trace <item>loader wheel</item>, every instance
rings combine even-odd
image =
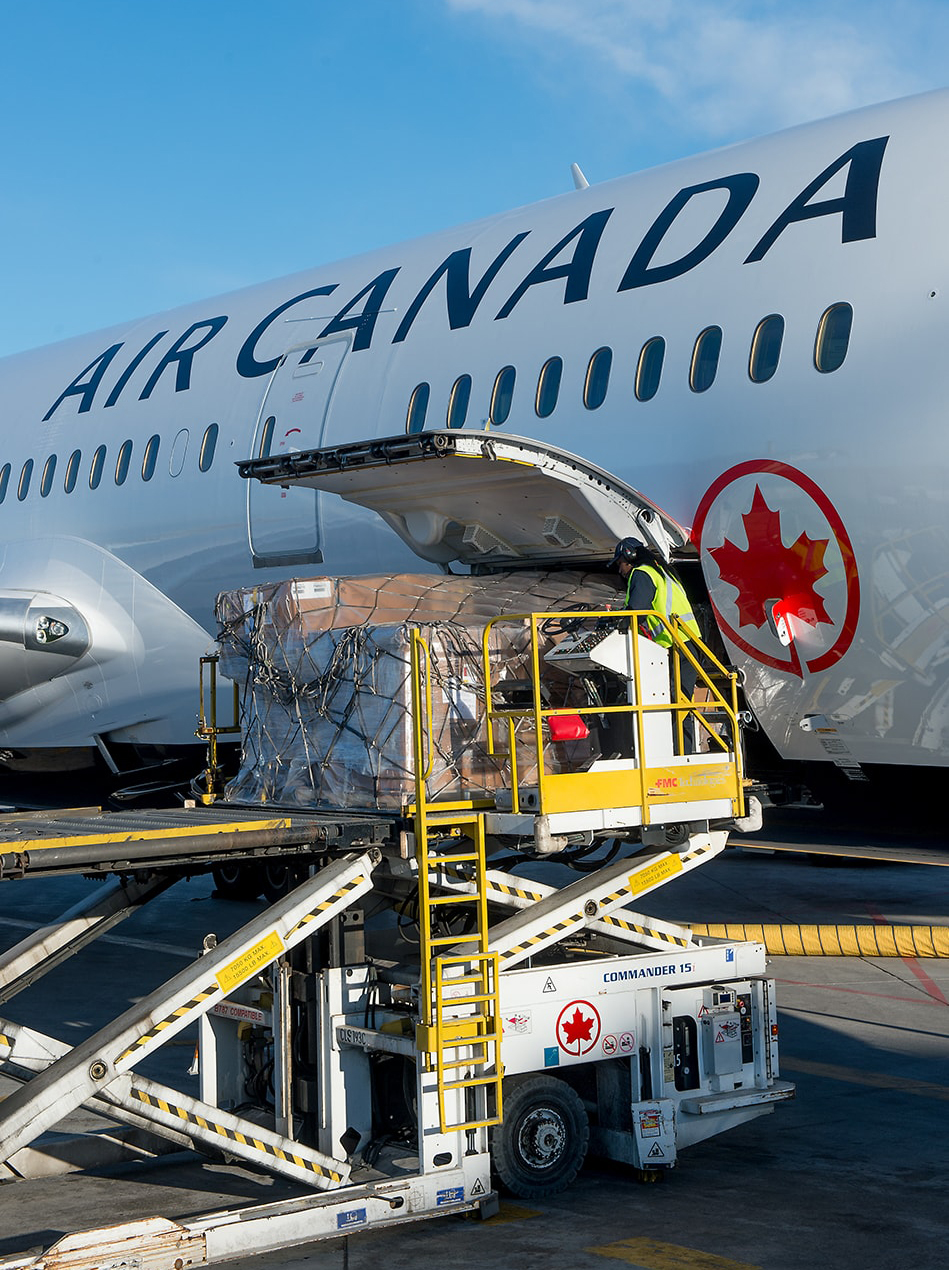
[[[265,899],[272,904],[285,897],[302,878],[296,877],[290,865],[285,862],[279,861],[265,864],[262,869],[262,892]]]
[[[260,895],[263,885],[263,877],[260,867],[254,864],[238,864],[222,863],[214,866],[211,870],[217,893],[220,897],[228,900],[247,901],[255,899]]]
[[[547,1076],[533,1076],[504,1087],[503,1123],[493,1132],[492,1154],[495,1173],[506,1191],[526,1199],[539,1199],[559,1192],[574,1180],[585,1159],[589,1137],[589,1123],[582,1101],[572,1087],[560,1080]]]

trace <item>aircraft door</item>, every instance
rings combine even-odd
[[[325,444],[324,435],[342,365],[350,345],[349,336],[296,346],[286,352],[270,378],[256,422],[252,452],[255,458],[316,449]],[[286,488],[248,480],[247,497],[249,543],[255,568],[322,562],[317,491],[299,486]]]

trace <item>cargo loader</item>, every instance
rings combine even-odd
[[[339,580],[318,579],[222,598],[222,660],[229,676],[245,663],[242,770],[219,800],[182,809],[172,827],[109,829],[107,816],[67,826],[0,822],[2,879],[71,870],[115,874],[110,892],[19,945],[0,961],[0,1000],[7,1000],[177,876],[219,861],[289,860],[298,884],[221,943],[210,937],[195,962],[77,1047],[0,1019],[0,1070],[22,1085],[0,1104],[0,1159],[12,1178],[23,1153],[67,1113],[85,1104],[162,1139],[271,1170],[299,1188],[293,1199],[178,1221],[158,1216],[69,1236],[45,1253],[0,1262],[0,1270],[138,1264],[177,1270],[447,1213],[496,1213],[498,1189],[535,1200],[567,1187],[592,1151],[651,1179],[673,1168],[687,1146],[771,1111],[794,1090],[779,1077],[776,1004],[762,944],[694,937],[689,929],[649,915],[647,896],[717,857],[746,808],[735,674],[670,619],[668,650],[640,634],[638,614],[610,610],[596,582],[515,570],[471,582],[459,609],[452,577],[423,602],[416,594],[391,621],[377,620],[396,587],[380,589],[370,618],[346,625]],[[192,1024],[198,1028],[198,1089],[181,1093],[137,1074],[141,1061]],[[696,669],[700,691],[687,698],[680,687],[683,658]],[[528,591],[544,607],[512,607],[509,598]],[[314,466],[355,469],[314,451]],[[491,586],[509,602],[491,609]]]

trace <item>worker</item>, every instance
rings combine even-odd
[[[678,619],[678,633],[684,644],[701,635],[684,588],[676,576],[657,555],[636,538],[628,537],[617,543],[611,565],[617,567],[626,584],[625,610],[646,613],[639,621],[640,633],[664,648],[671,649],[674,642],[669,628],[657,617],[650,616],[651,612],[661,614],[668,620]],[[678,656],[679,680],[683,696],[691,701],[695,689],[697,670],[687,657]],[[694,730],[691,712],[684,719],[684,733],[687,750],[694,749]]]

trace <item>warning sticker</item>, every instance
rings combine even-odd
[[[730,1040],[736,1040],[739,1035],[739,1024],[734,1021],[728,1021],[723,1023],[719,1023],[717,1033],[715,1039],[715,1043],[723,1043]]]
[[[646,1110],[640,1110],[639,1115],[639,1133],[641,1137],[659,1137],[661,1132],[661,1118],[658,1107]]]
[[[267,1017],[264,1010],[250,1006],[237,1004],[227,1001],[222,1001],[210,1009],[209,1014],[237,1021],[249,1022],[256,1025],[264,1025]]]
[[[529,1034],[532,1030],[532,1011],[525,1010],[502,1016],[502,1030],[505,1034],[509,1033],[518,1034]]]
[[[543,988],[543,993],[556,993],[556,988],[552,979],[553,978],[548,977]]]
[[[633,895],[638,894],[663,882],[682,871],[683,867],[681,859],[678,855],[670,855],[629,876],[628,883],[628,888]]]
[[[436,1192],[436,1205],[439,1207],[449,1204],[462,1202],[464,1199],[464,1187],[460,1186],[447,1188]]]
[[[215,978],[222,991],[226,994],[253,975],[260,969],[268,964],[284,951],[284,944],[277,932],[273,931],[216,973]]]
[[[338,1213],[336,1218],[337,1230],[343,1230],[367,1224],[367,1208],[359,1208]]]

